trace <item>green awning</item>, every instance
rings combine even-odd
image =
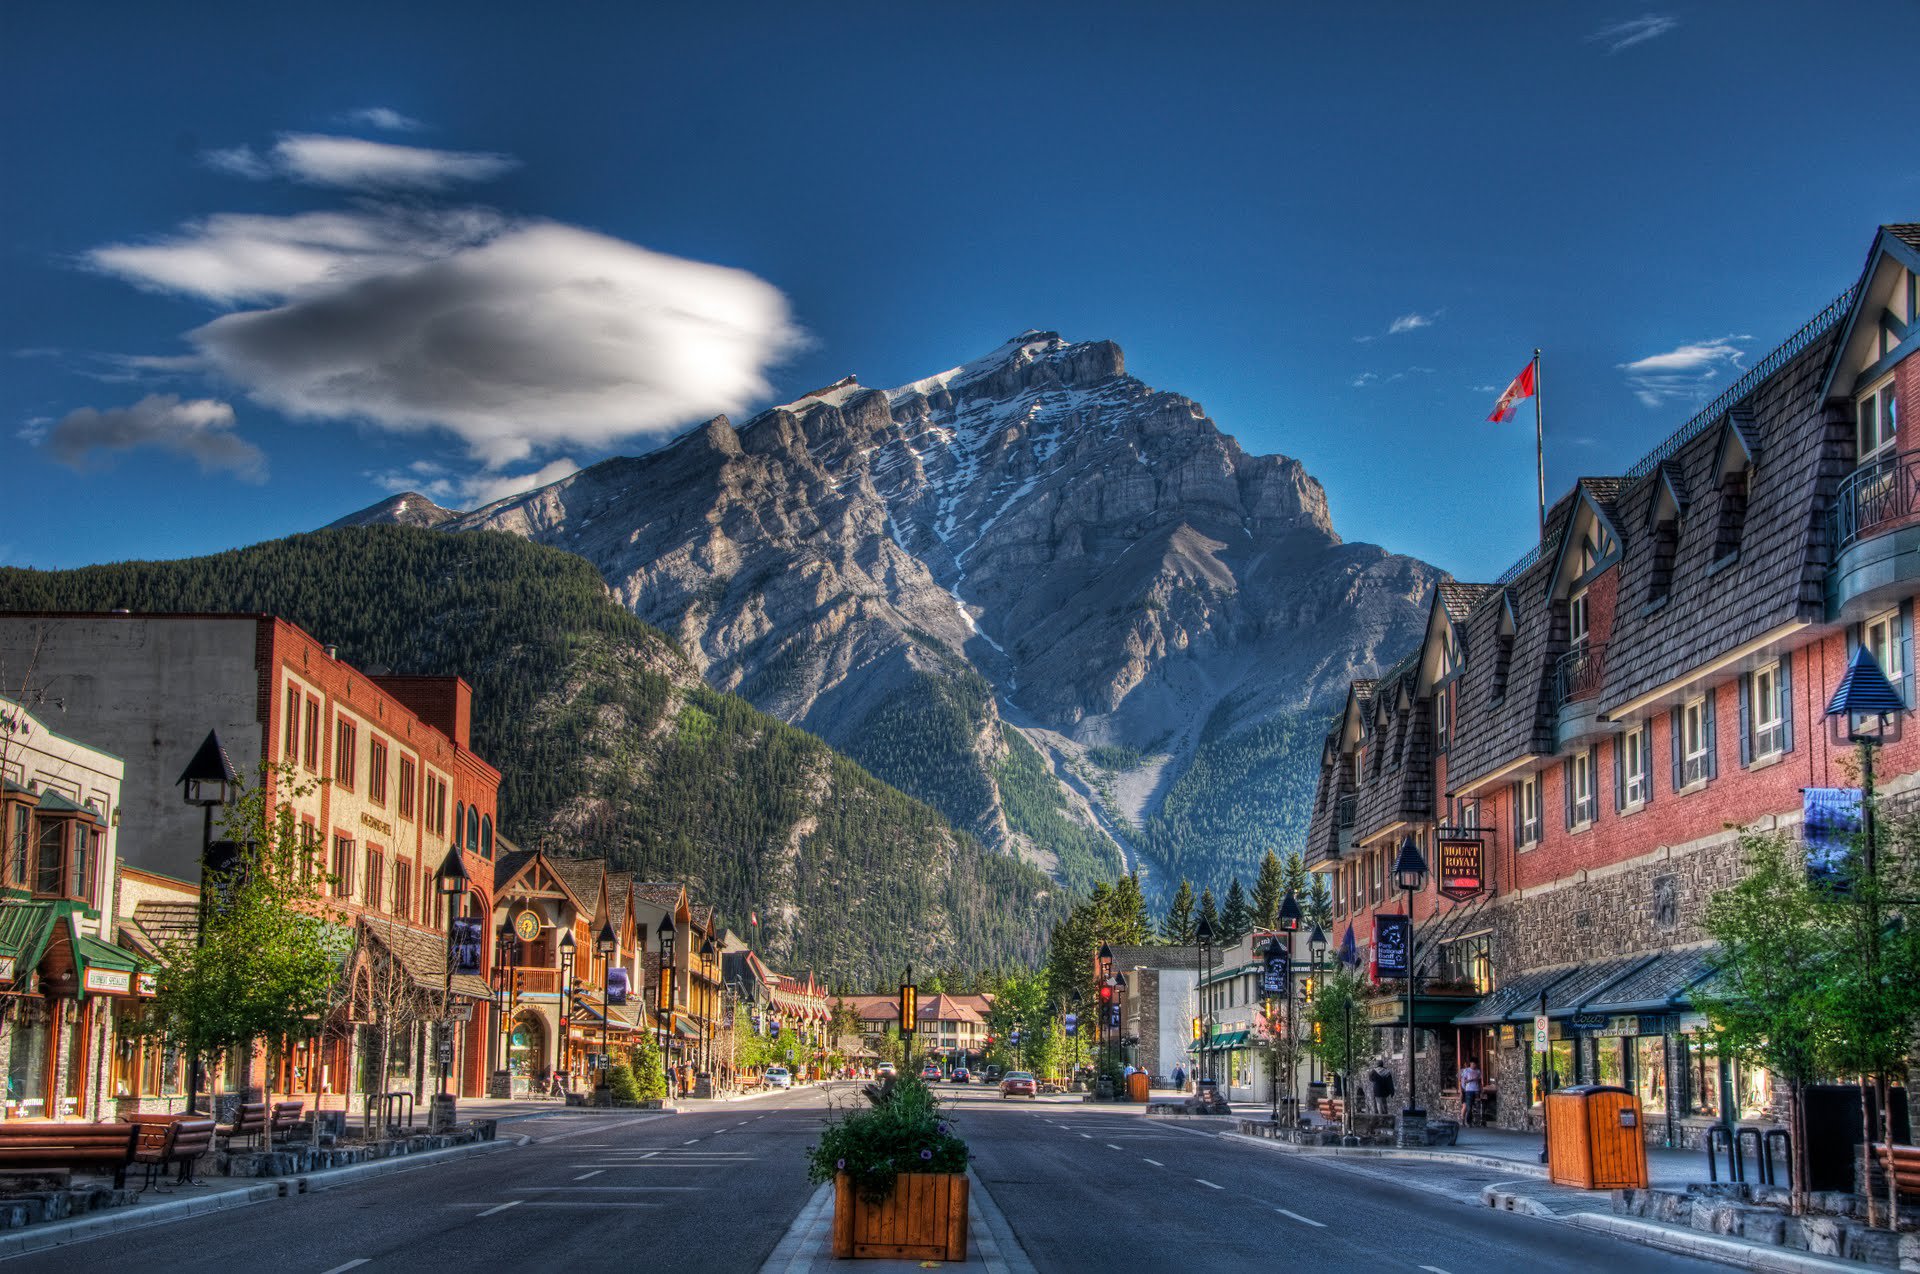
[[[37,967],[54,933],[54,926],[62,917],[63,911],[54,903],[10,899],[0,904],[0,980],[20,981],[25,973]]]
[[[81,999],[87,994],[136,995],[140,965],[134,954],[117,946],[76,932],[72,941],[79,972]]]
[[[101,821],[97,812],[88,806],[76,802],[48,788],[39,794],[37,805],[40,810],[60,814],[78,814],[96,822]]]
[[[1250,1031],[1240,1030],[1221,1033],[1207,1039],[1202,1047],[1209,1051],[1219,1051],[1243,1046],[1249,1037]]]

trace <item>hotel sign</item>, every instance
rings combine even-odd
[[[1441,894],[1455,901],[1461,901],[1478,896],[1485,891],[1484,864],[1484,843],[1480,838],[1442,832],[1438,840],[1440,867],[1438,887]]]

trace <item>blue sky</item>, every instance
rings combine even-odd
[[[532,475],[644,449],[719,410],[740,417],[851,372],[883,387],[949,368],[1032,326],[1121,343],[1135,375],[1196,399],[1249,450],[1297,455],[1326,485],[1339,531],[1484,579],[1526,549],[1533,524],[1531,410],[1506,427],[1484,423],[1495,395],[1543,346],[1550,497],[1579,474],[1618,472],[1853,280],[1878,222],[1920,219],[1920,175],[1909,121],[1920,4],[1012,5],[8,5],[0,28],[0,427],[11,460],[0,564],[44,566],[207,552],[311,528],[409,484],[463,505]]]

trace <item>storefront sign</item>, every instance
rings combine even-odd
[[[1603,1019],[1606,1024],[1596,1029],[1596,1033],[1599,1037],[1608,1038],[1637,1036],[1643,1033],[1641,1026],[1641,1018],[1637,1015],[1618,1015]]]
[[[1396,998],[1377,998],[1369,1001],[1367,1005],[1368,1021],[1371,1026],[1396,1025],[1404,1021],[1404,1005]]]
[[[1408,949],[1411,927],[1408,915],[1381,914],[1375,916],[1374,950],[1377,972],[1380,978],[1405,978],[1408,973]]]
[[[1810,788],[1803,789],[1803,838],[1806,845],[1809,877],[1816,881],[1835,885],[1844,883],[1847,859],[1855,838],[1861,830],[1862,794],[1859,788]]]
[[[1606,1015],[1587,1013],[1581,1013],[1573,1015],[1570,1025],[1576,1029],[1585,1030],[1599,1030],[1609,1026],[1610,1020]]]
[[[14,980],[15,972],[15,957],[9,955],[0,957],[0,981],[10,982]]]
[[[88,968],[85,972],[83,986],[86,991],[108,994],[130,994],[132,989],[132,974],[127,971],[98,968]]]
[[[1678,1028],[1680,1033],[1687,1034],[1694,1034],[1712,1030],[1710,1022],[1706,1015],[1702,1013],[1684,1013],[1679,1016]]]
[[[1277,951],[1265,958],[1262,977],[1262,990],[1264,994],[1285,995],[1288,991],[1289,957],[1284,951]]]
[[[1551,1023],[1545,1014],[1536,1015],[1533,1021],[1533,1052],[1540,1054],[1546,1054],[1549,1050]]]
[[[1461,901],[1478,896],[1484,892],[1484,843],[1477,837],[1443,838],[1438,841],[1440,868],[1438,887],[1442,895],[1456,901]]]
[[[158,995],[157,975],[150,972],[141,972],[136,975],[136,986],[137,994],[143,997],[154,997]]]

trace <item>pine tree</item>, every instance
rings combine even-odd
[[[1146,907],[1137,874],[1130,874],[1121,879],[1114,887],[1105,928],[1108,942],[1139,945],[1151,942],[1154,930],[1147,918]]]
[[[1231,881],[1221,919],[1226,931],[1226,941],[1236,942],[1250,932],[1252,925],[1252,915],[1244,888],[1238,878],[1234,877]]]
[[[1205,921],[1213,936],[1215,945],[1223,945],[1224,941],[1221,917],[1211,889],[1203,890],[1199,911],[1200,918]]]
[[[1195,901],[1190,881],[1183,878],[1161,924],[1160,935],[1164,943],[1177,946],[1193,946],[1195,925],[1194,909]]]
[[[1284,891],[1283,867],[1275,854],[1270,848],[1263,858],[1253,896],[1253,913],[1255,925],[1265,929],[1277,929],[1279,911]]]
[[[1325,874],[1315,873],[1312,877],[1310,896],[1305,905],[1310,924],[1319,926],[1323,932],[1330,933],[1333,923],[1333,909],[1329,881]]]
[[[1303,907],[1311,894],[1310,874],[1306,868],[1302,854],[1297,850],[1289,853],[1285,861],[1283,870],[1286,890],[1293,892]]]

